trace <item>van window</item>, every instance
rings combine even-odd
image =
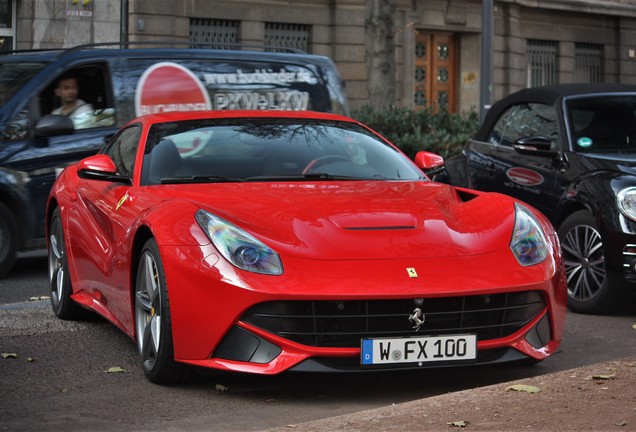
[[[44,63],[12,63],[14,62],[0,64],[0,107],[4,106],[14,95],[18,91],[35,75],[47,65]]]
[[[310,110],[328,112],[332,111],[332,101],[325,81],[326,77],[315,66],[261,61],[252,61],[208,59],[198,59],[176,62],[148,60],[132,60],[128,62],[127,86],[135,95],[135,116],[179,110],[183,111],[206,110],[264,109],[275,110]]]
[[[87,65],[63,72],[39,95],[39,106],[41,115],[50,114],[58,114],[69,115],[73,121],[76,129],[86,129],[115,125],[115,114],[114,105],[109,83],[107,70],[104,65]],[[62,110],[62,97],[63,87],[59,87],[61,83],[66,86],[70,81],[75,83],[77,90],[77,99],[79,103],[75,108],[69,111]]]
[[[29,128],[29,109],[25,108],[17,113],[7,124],[1,132],[0,137],[0,141],[14,141],[26,139]]]

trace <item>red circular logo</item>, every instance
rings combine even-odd
[[[137,116],[164,112],[179,111],[198,111],[211,109],[211,103],[208,93],[199,80],[190,70],[178,64],[167,62],[161,62],[150,67],[143,73],[138,83],[135,98],[135,112]]]
[[[515,167],[507,170],[506,174],[509,179],[515,183],[525,186],[538,186],[544,182],[543,176],[539,173],[530,169],[519,167]]]

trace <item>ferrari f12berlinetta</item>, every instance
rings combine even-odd
[[[187,378],[195,367],[268,374],[290,371],[342,371],[413,368],[544,359],[556,350],[562,338],[566,306],[566,280],[558,239],[550,223],[535,209],[508,196],[474,191],[431,182],[422,170],[441,164],[441,158],[423,151],[412,161],[374,131],[350,118],[322,113],[230,111],[157,114],[132,120],[99,153],[63,170],[52,189],[47,210],[51,300],[54,313],[62,319],[79,318],[86,308],[100,314],[136,341],[146,376],[155,383],[171,383]]]

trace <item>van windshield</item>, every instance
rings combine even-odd
[[[27,82],[41,70],[46,66],[46,63],[31,62],[19,63],[15,63],[0,63],[0,107],[4,106],[20,89]]]

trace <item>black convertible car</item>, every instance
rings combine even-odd
[[[544,213],[558,230],[566,263],[570,310],[583,313],[600,313],[609,311],[620,302],[632,297],[636,290],[636,85],[567,84],[526,89],[510,95],[492,106],[477,134],[466,143],[463,153],[447,159],[444,172],[435,179],[478,190],[500,192],[522,199]]]

